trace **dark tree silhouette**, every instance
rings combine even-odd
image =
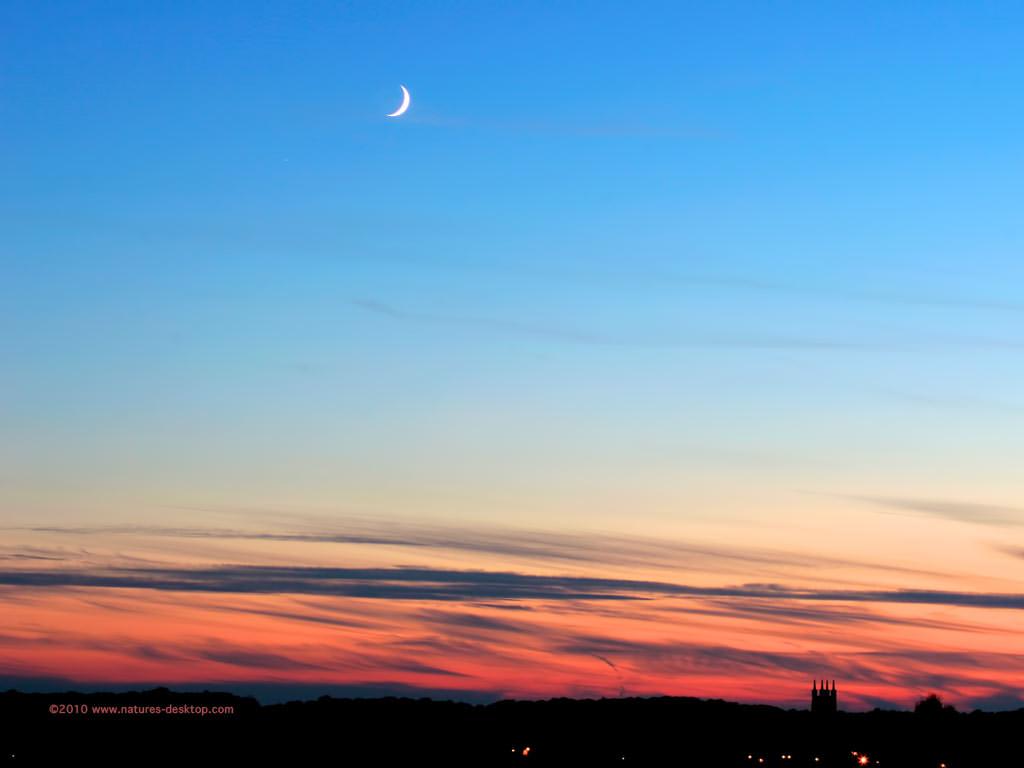
[[[951,705],[943,705],[941,698],[936,694],[933,693],[918,702],[914,708],[914,713],[918,715],[929,717],[937,717],[944,714],[949,715],[957,713],[956,709]]]
[[[488,705],[406,698],[340,699],[330,697],[262,706],[253,699],[222,693],[187,693],[160,689],[129,693],[0,693],[0,761],[16,765],[143,764],[234,765],[431,766],[644,766],[687,765],[708,768],[856,768],[861,765],[907,768],[980,768],[1021,763],[1005,758],[1019,751],[1024,712],[960,713],[929,695],[911,711],[836,712],[825,717],[811,711],[676,697],[585,700],[503,701]],[[232,706],[230,716],[99,714],[89,708],[103,706],[153,707],[185,704],[193,706]],[[74,708],[70,713],[51,715],[47,709],[56,702]]]

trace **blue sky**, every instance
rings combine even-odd
[[[591,429],[610,441],[652,434],[693,403],[696,436],[749,444],[748,424],[775,431],[792,422],[843,421],[842,411],[895,408],[913,429],[915,407],[897,397],[1003,403],[1020,384],[1020,227],[1016,220],[1022,69],[1014,54],[1015,8],[990,4],[562,4],[220,4],[15,3],[6,5],[0,105],[8,389],[6,420],[24,442],[89,434],[122,458],[132,447],[126,432],[167,428],[176,447],[218,425],[238,436],[231,453],[278,426],[292,433],[281,449],[297,448],[324,411],[369,442],[399,439],[387,414],[406,411],[429,432],[436,402],[470,422],[482,411],[515,410],[513,430],[523,440],[573,400],[581,410],[566,428],[584,444]],[[401,121],[381,118],[397,104],[399,82],[411,88],[414,106]]]
[[[925,455],[943,426],[927,403],[977,406],[977,428],[996,454],[1005,443],[983,423],[1004,405],[1015,415],[1021,318],[1018,199],[1022,73],[1013,32],[1022,14],[1010,4],[516,3],[215,4],[6,3],[0,108],[7,422],[18,442],[58,461],[74,472],[84,452],[159,464],[145,436],[163,432],[170,455],[223,433],[221,460],[242,465],[260,436],[283,431],[256,466],[308,449],[329,464],[363,441],[387,475],[403,412],[428,443],[439,413],[468,442],[446,447],[449,471],[487,434],[529,444],[556,413],[568,420],[558,438],[571,464],[594,436],[608,442],[692,440],[741,451],[796,424],[835,446],[837,463],[864,415],[896,411],[902,441],[926,426]],[[412,109],[400,120],[382,119],[398,103],[400,82],[413,92]],[[203,486],[184,469],[153,494]],[[650,456],[614,454],[640,473]],[[821,453],[795,440],[786,449],[807,457]],[[494,456],[495,477],[509,456]]]

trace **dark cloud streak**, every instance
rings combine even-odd
[[[640,600],[661,597],[734,598],[745,600],[923,604],[1018,610],[1024,609],[1024,595],[1019,594],[900,589],[885,590],[813,589],[764,584],[712,587],[626,579],[536,575],[522,573],[404,567],[390,568],[350,568],[236,565],[201,568],[112,568],[101,570],[0,570],[0,585],[34,588],[80,587],[223,593],[328,595],[377,599],[452,601],[497,600]]]

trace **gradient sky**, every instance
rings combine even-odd
[[[1024,62],[1019,53],[1024,10],[1014,2],[418,3],[8,2],[0,13],[0,684],[27,688],[211,684],[261,695],[410,692],[483,700],[505,696],[684,694],[803,705],[812,677],[839,679],[841,706],[906,705],[932,690],[961,706],[1016,706],[1023,683],[1024,226],[1019,207],[1024,166]],[[409,113],[390,121],[402,83],[413,95]]]

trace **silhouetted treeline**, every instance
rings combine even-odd
[[[688,698],[631,698],[590,700],[504,701],[488,705],[403,698],[317,700],[260,706],[256,700],[222,693],[181,693],[160,689],[134,693],[0,693],[0,742],[4,759],[12,764],[37,765],[79,764],[86,758],[110,765],[187,761],[187,765],[322,764],[325,757],[333,766],[471,766],[679,765],[765,768],[780,766],[856,766],[864,755],[872,766],[912,768],[987,768],[999,764],[1018,764],[1024,732],[1024,710],[1000,713],[959,713],[935,700],[923,703],[914,712],[880,711],[819,717],[807,711]],[[98,713],[96,707],[139,707],[145,710]],[[214,713],[214,707],[231,707],[232,714]],[[172,712],[154,714],[156,706]],[[51,715],[52,705],[65,708]]]

